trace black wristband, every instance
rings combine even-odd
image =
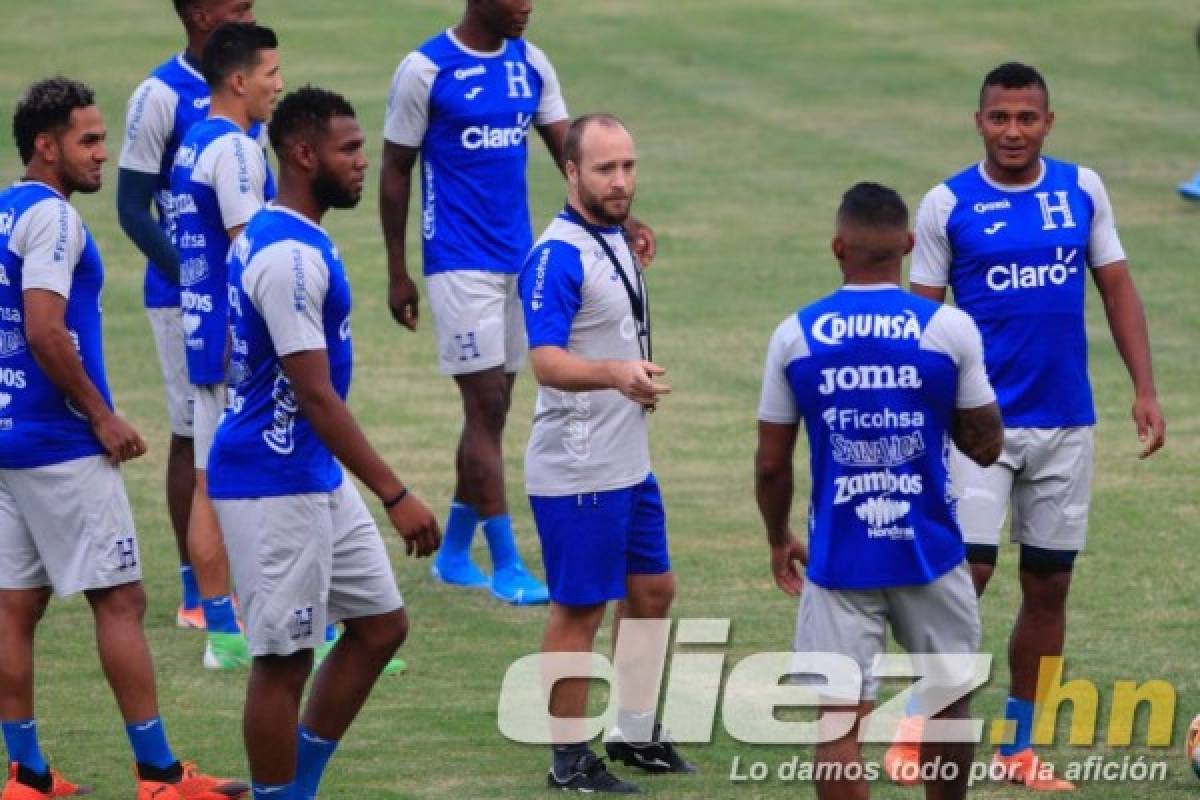
[[[383,501],[383,507],[388,510],[392,509],[407,497],[410,491],[405,487],[400,490],[400,492],[390,499]]]

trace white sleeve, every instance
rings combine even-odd
[[[952,260],[952,253],[947,234],[948,219],[958,200],[945,184],[939,184],[927,193],[918,207],[914,232],[915,243],[910,264],[909,282],[934,287],[946,287],[949,282],[949,271]]]
[[[428,126],[430,93],[438,71],[438,66],[422,53],[414,51],[401,62],[394,74],[389,93],[385,117],[384,134],[385,139],[395,144],[416,148],[421,146]]]
[[[778,326],[770,341],[765,361],[758,417],[760,421],[781,424],[793,424],[799,421],[799,413],[794,394],[786,376],[786,368],[792,361],[809,355],[807,343],[796,316],[792,315]]]
[[[568,113],[555,69],[542,51],[531,43],[526,42],[527,56],[528,61],[541,76],[543,85],[537,111],[535,115],[534,124],[538,126],[545,126],[568,118]]]
[[[120,168],[148,174],[157,174],[161,171],[163,154],[173,126],[178,95],[157,78],[151,77],[142,83],[131,96],[127,108],[125,137],[119,163]]]
[[[1094,210],[1088,248],[1088,264],[1093,267],[1101,267],[1119,261],[1125,260],[1126,256],[1120,241],[1115,224],[1115,217],[1105,188],[1099,175],[1091,169],[1079,167],[1079,185],[1092,199]]]
[[[77,211],[61,198],[47,198],[28,209],[17,222],[9,242],[9,249],[17,256],[23,258],[22,275],[22,289],[44,289],[69,298],[73,272],[81,256],[85,243],[85,234],[82,221]]]
[[[326,349],[322,313],[329,282],[329,272],[320,251],[296,241],[281,241],[266,247],[255,255],[243,273],[242,280],[243,289],[267,325],[275,351],[280,357],[303,351]]]
[[[996,396],[987,376],[983,352],[982,337],[975,323],[965,312],[951,306],[943,306],[935,312],[923,334],[921,344],[922,348],[942,352],[949,356],[958,367],[958,377],[956,403],[957,408],[977,408],[995,401]]]
[[[207,169],[201,170],[216,194],[223,225],[227,230],[246,224],[250,219],[265,203],[264,197],[266,176],[265,155],[259,145],[247,136],[235,134],[223,137],[210,145],[212,156]]]

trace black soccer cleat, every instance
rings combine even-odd
[[[640,788],[633,784],[620,779],[608,771],[603,760],[589,750],[577,759],[566,776],[560,778],[552,768],[547,774],[547,784],[552,789],[590,793],[641,794]]]
[[[676,773],[691,774],[699,772],[697,768],[682,757],[669,735],[663,732],[660,724],[655,723],[651,741],[643,743],[630,742],[625,739],[619,730],[614,730],[605,742],[605,751],[612,761],[639,768],[651,773]]]

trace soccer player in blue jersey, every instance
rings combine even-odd
[[[209,461],[209,488],[225,537],[244,612],[253,661],[245,705],[244,732],[256,798],[312,800],[328,761],[386,665],[407,634],[408,621],[383,542],[369,511],[343,467],[359,478],[380,501],[411,555],[429,556],[441,539],[435,517],[401,482],[371,446],[346,405],[353,365],[350,284],[338,250],[320,224],[329,208],[352,208],[360,201],[366,166],[363,135],[351,106],[340,95],[306,87],[283,98],[273,115],[269,133],[280,167],[279,197],[256,215],[233,246],[229,264],[232,357],[229,406],[218,428]],[[344,633],[318,671],[302,717],[299,706],[316,647],[323,642],[326,622],[344,621]]]
[[[100,659],[121,713],[135,755],[139,800],[238,797],[247,786],[213,779],[174,759],[159,715],[151,656],[141,627],[147,600],[142,586],[137,535],[118,465],[146,452],[139,432],[114,411],[105,375],[100,302],[104,275],[100,254],[91,233],[69,201],[74,192],[93,193],[100,189],[107,147],[104,123],[89,87],[64,77],[35,83],[17,104],[12,125],[25,176],[0,194],[0,723],[10,762],[3,800],[36,800],[87,793],[49,769],[40,747],[34,715],[34,632],[52,594],[61,597],[83,592],[93,611]]]
[[[794,645],[797,654],[834,652],[858,664],[863,681],[821,690],[831,712],[857,707],[858,720],[870,711],[879,682],[872,663],[885,649],[886,626],[909,652],[932,655],[975,653],[979,643],[978,609],[949,489],[947,454],[951,438],[971,459],[988,466],[999,456],[1003,433],[1000,414],[985,372],[979,331],[965,313],[911,295],[899,288],[903,256],[913,247],[905,204],[893,190],[865,182],[847,190],[840,205],[832,248],[844,275],[844,287],[782,321],[771,339],[764,369],[756,463],[756,493],[771,550],[771,567],[777,585],[790,595],[801,595]],[[816,746],[815,759],[831,777],[817,781],[817,797],[840,800],[867,798],[868,786],[844,768],[859,761],[858,722],[842,737]],[[957,779],[932,782],[926,786],[927,798],[965,798],[973,744],[927,742],[921,752],[922,761],[957,764]],[[794,450],[802,422],[808,438],[812,481],[807,546],[791,531]],[[969,687],[971,675],[947,663],[940,672],[945,688]],[[937,716],[966,718],[969,700],[964,696]],[[803,579],[795,563],[807,565]]]
[[[203,664],[209,669],[230,669],[250,662],[245,640],[239,629],[228,584],[229,567],[219,527],[207,493],[206,468],[213,435],[225,405],[226,350],[228,318],[226,260],[231,243],[254,214],[274,195],[274,183],[263,150],[247,133],[252,125],[264,123],[283,87],[276,35],[269,29],[250,23],[230,23],[215,31],[202,54],[202,72],[212,92],[209,116],[191,127],[178,148],[171,175],[171,214],[173,234],[180,259],[180,298],[188,378],[193,392],[195,490],[187,540],[195,569],[209,579],[200,586],[207,638]],[[225,583],[214,585],[214,576],[225,576]]]
[[[211,576],[194,574],[186,540],[195,484],[193,444],[192,391],[187,377],[179,282],[179,260],[170,231],[170,172],[178,146],[192,124],[207,117],[210,91],[200,71],[200,59],[207,40],[219,26],[232,22],[254,22],[253,0],[174,0],[174,7],[185,29],[187,47],[158,66],[131,96],[128,105],[124,146],[120,155],[117,200],[118,219],[123,230],[147,260],[144,299],[164,379],[171,433],[166,472],[166,493],[168,510],[178,549],[183,597],[176,615],[179,627],[204,628],[199,579],[214,597],[228,584],[227,570]]]
[[[617,600],[623,620],[668,618],[675,585],[670,563],[662,497],[650,464],[646,414],[670,388],[654,380],[665,371],[650,360],[648,307],[642,273],[623,232],[636,189],[636,154],[632,138],[621,122],[608,114],[591,114],[571,122],[563,142],[569,196],[564,210],[552,221],[528,257],[519,278],[532,365],[540,389],[526,457],[526,487],[538,531],[550,594],[550,612],[541,649],[546,653],[590,653],[608,602]],[[654,720],[656,700],[633,680],[622,681],[617,730],[611,732],[605,746],[610,758],[654,772],[695,772]],[[615,777],[570,728],[558,729],[547,781],[551,788],[585,792],[636,793],[636,786]],[[586,716],[588,680],[568,678],[555,686],[548,704],[553,717],[575,720]]]
[[[526,185],[529,130],[535,128],[560,169],[568,117],[554,69],[542,51],[522,37],[532,12],[532,0],[468,0],[460,24],[430,39],[405,58],[395,73],[389,98],[380,189],[380,210],[389,264],[389,305],[397,322],[415,331],[417,323],[417,288],[408,273],[405,232],[416,160],[422,157],[416,187],[422,199],[423,268],[434,318],[440,371],[454,378],[463,400],[464,423],[456,453],[456,484],[446,524],[446,539],[433,567],[433,576],[450,585],[489,588],[501,600],[520,605],[547,602],[546,587],[526,572],[515,545],[505,492],[502,451],[503,432],[515,378],[526,350],[515,277],[532,243]],[[481,522],[494,565],[491,581],[469,558],[474,531]],[[631,218],[626,224],[634,234],[644,263],[653,258],[653,234]]]
[[[1084,303],[1088,276],[1098,288],[1114,340],[1131,376],[1135,395],[1131,413],[1146,458],[1163,446],[1165,423],[1157,401],[1146,321],[1115,226],[1112,208],[1100,177],[1090,169],[1040,155],[1054,121],[1044,77],[1028,65],[1009,63],[995,68],[983,81],[975,124],[984,144],[985,158],[930,190],[918,211],[910,280],[913,292],[941,302],[951,287],[956,304],[975,320],[982,331],[988,373],[997,393],[1006,428],[1004,452],[995,466],[984,470],[961,458],[954,467],[960,517],[977,592],[983,593],[997,560],[1001,528],[1011,508],[1010,538],[1020,545],[1019,571],[1022,600],[1009,644],[1011,682],[1005,715],[1015,723],[1015,739],[996,754],[1012,780],[1038,790],[1067,791],[1074,787],[1036,759],[1031,742],[1040,659],[1062,655],[1065,636],[1066,602],[1075,559],[1085,542],[1093,457],[1092,428],[1096,420],[1088,374]]]

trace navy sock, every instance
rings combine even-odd
[[[29,719],[0,723],[9,758],[8,760],[39,774],[45,774],[49,769],[39,744],[35,719]]]
[[[279,784],[262,784],[257,782],[252,784],[252,796],[253,800],[297,800],[296,787],[295,783]]]
[[[207,631],[211,633],[240,633],[238,626],[231,595],[227,595],[210,598],[206,598],[201,601],[203,608]]]
[[[565,777],[570,771],[580,756],[589,751],[586,742],[559,745],[554,745],[552,749],[553,755],[553,771],[560,779]]]
[[[126,725],[126,731],[137,763],[164,770],[177,762],[171,750],[166,737],[164,724],[160,716],[145,721]]]
[[[182,589],[182,604],[185,609],[189,610],[194,609],[200,606],[202,600],[197,582],[191,565],[181,565],[179,569]]]
[[[1032,732],[1035,709],[1035,704],[1031,701],[1021,699],[1009,696],[1006,703],[1005,716],[1008,720],[1015,721],[1016,725],[1016,734],[1013,743],[1008,745],[1001,745],[1000,754],[1004,756],[1012,756],[1032,746]]]
[[[438,559],[446,563],[468,559],[479,516],[475,509],[469,505],[452,500],[450,505]]]
[[[516,547],[512,527],[511,517],[507,514],[502,514],[483,520],[483,528],[493,563],[493,567],[495,572],[521,563]]]
[[[304,726],[300,726],[298,733],[297,770],[295,785],[295,800],[315,800],[320,783],[327,765],[338,746],[338,742],[322,738]]]

